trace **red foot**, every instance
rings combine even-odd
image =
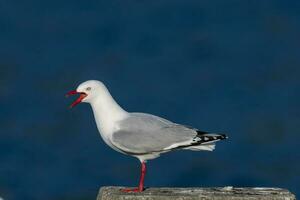
[[[142,192],[144,189],[144,179],[146,171],[146,167],[145,162],[140,163],[142,164],[141,169],[141,175],[139,185],[137,188],[126,188],[120,190],[123,192]]]
[[[120,190],[123,192],[127,192],[125,193],[132,192],[141,192],[145,189],[133,188],[125,188]]]

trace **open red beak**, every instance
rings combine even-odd
[[[78,104],[81,103],[83,99],[87,96],[87,94],[83,92],[78,92],[75,90],[73,90],[69,92],[66,94],[66,97],[68,97],[72,95],[79,94],[81,95],[70,105],[70,108],[72,108]]]

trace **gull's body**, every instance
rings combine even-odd
[[[212,151],[215,146],[215,142],[226,138],[226,136],[222,134],[214,134],[201,131],[193,128],[178,124],[172,122],[154,115],[143,113],[130,113],[121,108],[113,98],[103,83],[99,81],[90,80],[80,84],[76,90],[69,93],[70,94],[80,93],[82,95],[71,105],[74,106],[82,101],[91,104],[98,130],[105,143],[115,150],[122,153],[133,156],[138,158],[142,164],[142,174],[139,187],[133,190],[125,190],[128,191],[142,191],[146,167],[145,164],[146,161],[157,157],[162,153],[168,152],[173,150],[180,149],[197,150],[195,151],[205,150]]]

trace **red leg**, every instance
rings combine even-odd
[[[141,165],[141,174],[138,188],[134,188],[132,189],[130,188],[122,189],[123,192],[142,192],[144,189],[144,180],[146,172],[146,166],[145,162],[142,162]]]

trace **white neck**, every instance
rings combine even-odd
[[[103,88],[99,93],[90,103],[92,107],[94,115],[98,129],[103,137],[105,137],[111,134],[116,127],[114,127],[114,122],[118,121],[126,117],[128,113],[120,107],[110,94],[107,88]]]

